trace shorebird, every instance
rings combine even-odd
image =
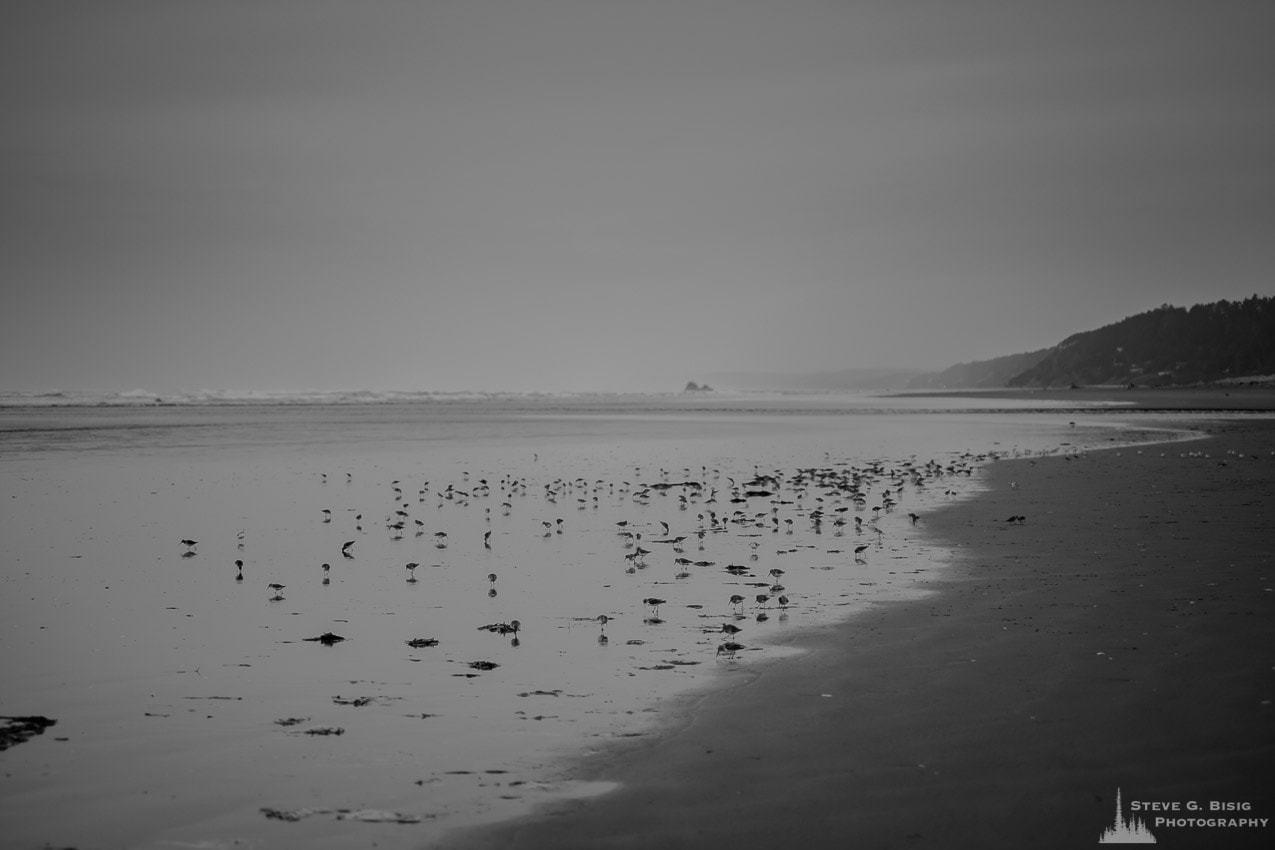
[[[322,583],[326,585],[330,583],[329,573],[330,569],[330,564],[326,563],[322,563],[321,567],[323,575]]]
[[[236,560],[235,565],[237,569],[236,581],[242,581],[243,579],[242,569],[243,569],[243,560]]]
[[[740,627],[730,623],[723,623],[721,627],[721,631],[732,636],[742,631]]]
[[[491,548],[490,539],[492,532],[489,530],[484,533],[483,542],[484,548],[489,549]]]
[[[180,541],[180,542],[187,547],[188,552],[192,551],[194,547],[198,545],[197,541],[192,540],[188,539],[184,539]]]
[[[420,564],[416,562],[410,562],[404,565],[409,574],[407,580],[408,583],[415,583],[417,580],[415,576],[415,570]]]
[[[284,589],[285,585],[277,583],[269,583],[268,587],[272,592],[272,600],[283,600],[282,591]]]
[[[659,609],[660,606],[666,603],[666,600],[653,597],[649,597],[644,599],[643,598],[643,603],[651,607],[654,616],[658,617]]]
[[[862,544],[855,547],[854,556],[856,561],[862,563],[864,562],[863,553],[867,551],[870,546],[867,544]]]
[[[746,648],[742,645],[732,641],[728,641],[717,646],[717,656],[726,655],[728,659],[733,660],[737,652]]]
[[[745,599],[742,595],[736,594],[730,595],[729,601],[732,606],[738,609],[742,609]]]
[[[350,551],[352,547],[357,541],[352,540],[346,542],[342,545],[341,552],[343,557],[351,559],[354,557]]]

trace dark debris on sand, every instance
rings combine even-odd
[[[287,727],[301,724],[309,721],[310,717],[288,717],[275,720],[274,723],[280,726]]]
[[[344,698],[339,695],[332,697],[333,703],[341,705],[347,705],[355,707],[361,707],[373,703],[373,697],[366,697]]]
[[[315,815],[330,816],[337,820],[358,821],[368,823],[418,824],[436,816],[431,814],[423,815],[371,809],[356,810],[345,808],[333,808],[321,807],[286,810],[269,807],[261,807],[260,811],[268,819],[290,822],[297,822]]]
[[[42,734],[48,728],[56,724],[58,720],[40,716],[0,716],[0,751],[29,740],[33,737]]]
[[[331,646],[347,639],[344,637],[330,632],[326,632],[318,637],[305,638],[302,640],[313,642],[320,642],[327,646]]]

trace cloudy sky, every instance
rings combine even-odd
[[[1157,306],[1275,294],[1275,6],[1265,2],[786,0],[438,0],[434,2],[27,0],[7,4],[0,36],[0,389],[672,389],[715,370],[808,371],[863,367],[932,367],[1028,350]]]

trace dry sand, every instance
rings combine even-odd
[[[1213,436],[1208,440],[996,464],[985,472],[989,493],[923,517],[925,530],[960,553],[927,599],[883,604],[876,612],[800,638],[805,656],[766,666],[731,689],[714,692],[693,705],[668,731],[582,762],[581,775],[624,783],[618,791],[587,802],[566,803],[534,817],[449,837],[446,848],[518,848],[1037,847],[1092,847],[1114,816],[1116,787],[1130,800],[1208,807],[1211,801],[1247,802],[1252,809],[1227,815],[1270,819],[1266,828],[1158,828],[1145,819],[1162,844],[1179,847],[1270,846],[1275,810],[1275,420],[1232,419],[1193,423]]]

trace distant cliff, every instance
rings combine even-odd
[[[1074,385],[1112,385],[1157,386],[1198,384],[1275,374],[1275,298],[1254,296],[1239,302],[1222,301],[1185,308],[1166,305],[1098,329],[1072,335],[1048,351],[1038,362],[1005,381],[1009,387],[1054,387]]]
[[[1031,352],[1004,356],[992,359],[958,364],[940,372],[921,375],[912,378],[907,385],[907,389],[1004,388],[1011,379],[1040,362],[1052,349],[1046,348]]]
[[[1275,297],[1253,296],[1242,301],[1222,301],[1185,308],[1166,305],[1103,327],[1073,335],[1052,347],[979,361],[958,364],[938,372],[874,368],[858,368],[806,374],[720,373],[712,377],[722,385],[735,388],[793,391],[867,391],[1066,387],[1072,385],[1166,386],[1262,379],[1262,383],[1275,383]]]
[[[1167,305],[1091,331],[1074,334],[1051,348],[979,361],[958,364],[940,372],[917,375],[908,380],[907,390],[1016,387],[1034,388],[1097,385],[1144,386],[1188,385],[1261,378],[1265,384],[1275,381],[1275,298],[1254,296],[1240,302],[1221,301],[1184,308]]]

